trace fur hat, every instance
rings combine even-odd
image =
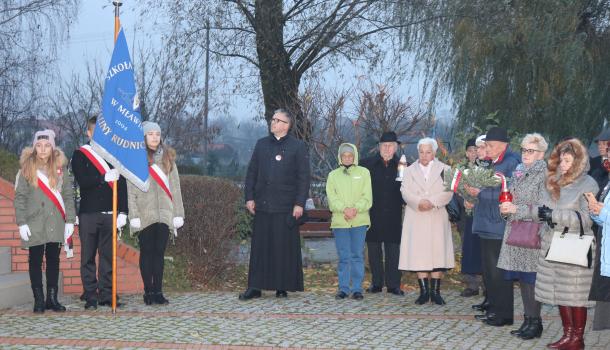
[[[47,140],[50,142],[53,149],[56,147],[55,142],[55,134],[53,130],[47,129],[45,130],[37,131],[34,136],[33,143],[33,147],[35,147],[37,142],[40,140]]]

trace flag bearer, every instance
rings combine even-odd
[[[118,180],[118,198],[117,229],[121,229],[126,223],[128,209],[127,204],[127,187],[126,180],[87,143],[74,152],[71,163],[73,173],[80,189],[79,224],[79,234],[81,241],[81,278],[84,291],[85,309],[90,310],[96,309],[98,305],[111,306],[112,292],[112,223],[113,198],[112,182]],[[94,116],[88,120],[86,133],[89,139],[92,139],[98,117]],[[99,265],[96,270],[96,255],[99,251]]]
[[[128,184],[128,194],[130,226],[135,231],[139,231],[140,261],[140,268],[145,290],[144,299],[145,305],[158,304],[167,304],[170,302],[163,296],[162,289],[164,262],[164,255],[170,233],[177,236],[177,230],[184,225],[184,211],[181,193],[178,170],[175,163],[176,151],[162,143],[160,126],[156,123],[147,121],[142,124],[144,134],[150,173],[150,186],[148,191],[144,192],[130,182]]]

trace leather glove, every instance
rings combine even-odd
[[[141,228],[141,223],[140,218],[135,218],[130,220],[130,226],[135,229],[137,229]]]
[[[125,214],[121,213],[119,213],[117,217],[117,221],[116,225],[118,229],[122,229],[126,224],[127,220],[127,216]]]
[[[31,232],[28,225],[26,224],[27,225],[23,225],[19,226],[19,233],[23,241],[29,241],[29,237],[31,236]]]
[[[107,182],[110,182],[115,181],[119,179],[119,173],[117,169],[110,169],[110,170],[106,172],[104,176],[104,180]]]
[[[543,222],[546,222],[552,229],[555,225],[552,221],[552,214],[553,210],[552,209],[548,207],[543,205],[542,207],[538,207],[538,215],[539,219]]]
[[[173,226],[177,229],[181,228],[184,224],[184,220],[183,217],[174,217],[173,220]]]
[[[68,243],[68,239],[73,235],[74,231],[74,224],[68,223],[65,224],[64,237],[64,241],[67,245]]]

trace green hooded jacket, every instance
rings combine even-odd
[[[343,143],[339,148],[339,153],[342,147],[347,146],[351,147],[354,151],[354,161],[353,165],[346,169],[341,163],[341,155],[338,153],[339,167],[329,173],[326,185],[326,191],[329,208],[332,214],[331,228],[347,228],[363,226],[370,226],[369,210],[372,205],[372,193],[370,173],[367,169],[358,165],[358,151],[355,145],[348,143]],[[349,221],[344,218],[343,210],[347,208],[357,208],[357,215]]]

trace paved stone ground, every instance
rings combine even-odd
[[[108,308],[102,307],[93,312],[84,311],[82,303],[75,297],[63,298],[69,312],[59,314],[48,312],[40,316],[31,313],[31,304],[0,311],[0,349],[117,349],[266,349],[270,348],[381,349],[543,349],[548,342],[556,340],[561,335],[561,323],[556,309],[545,306],[543,312],[545,330],[540,340],[522,341],[508,334],[520,321],[513,327],[488,327],[473,319],[470,306],[481,298],[461,298],[454,292],[445,292],[446,306],[426,305],[421,307],[414,304],[415,292],[403,297],[384,294],[366,295],[363,301],[346,300],[335,301],[333,295],[309,293],[289,293],[288,299],[275,299],[274,293],[266,292],[264,298],[247,302],[238,302],[236,293],[169,294],[171,304],[167,306],[145,306],[140,296],[125,296],[121,299],[127,304],[113,315]],[[610,349],[610,331],[594,332],[588,329],[586,335],[586,349]],[[516,315],[521,313],[520,297],[516,289]]]

